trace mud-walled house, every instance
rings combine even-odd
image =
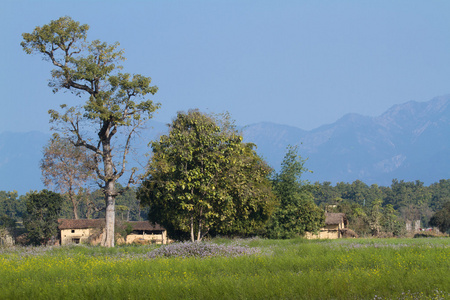
[[[100,244],[105,226],[105,219],[58,219],[61,245],[85,243],[94,244]],[[122,242],[129,244],[133,243],[146,244],[154,243],[159,244],[166,244],[168,241],[166,230],[158,224],[152,224],[147,221],[130,221],[123,224],[130,232]]]
[[[336,239],[344,237],[346,235],[348,222],[346,217],[344,213],[325,213],[325,226],[321,228],[319,232],[315,234],[308,232],[306,234],[306,238],[311,239]]]

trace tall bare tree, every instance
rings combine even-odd
[[[54,189],[67,196],[72,205],[74,218],[78,220],[78,207],[82,198],[80,196],[87,181],[95,178],[95,162],[94,155],[86,149],[74,146],[68,139],[54,138],[44,147],[43,154],[43,158],[40,163],[40,166],[43,177],[43,181],[46,187]]]
[[[68,17],[62,17],[45,25],[36,27],[31,33],[22,33],[23,39],[21,45],[27,54],[37,53],[41,55],[56,68],[51,71],[52,79],[49,84],[55,93],[63,89],[81,97],[86,96],[86,102],[82,105],[71,107],[61,104],[61,111],[49,110],[55,129],[65,134],[75,146],[84,147],[93,152],[97,164],[96,173],[99,179],[99,186],[103,189],[106,205],[106,226],[102,245],[109,247],[114,247],[115,198],[121,192],[116,189],[115,184],[119,178],[123,176],[126,171],[126,159],[130,150],[133,134],[142,127],[145,121],[151,118],[154,111],[159,108],[159,104],[155,104],[144,96],[157,93],[157,86],[151,86],[151,78],[137,74],[133,75],[119,72],[123,68],[118,64],[124,60],[123,51],[118,49],[119,43],[109,45],[98,40],[87,42],[88,25],[82,25]],[[134,175],[136,171],[131,171],[127,187],[135,181]]]

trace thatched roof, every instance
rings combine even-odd
[[[57,227],[61,230],[66,229],[76,229],[99,228],[103,228],[105,225],[105,219],[58,219],[59,226]],[[133,230],[166,230],[158,224],[152,224],[147,221],[129,221],[124,224],[130,223]]]
[[[61,230],[66,229],[78,229],[97,228],[101,228],[105,226],[105,219],[58,219],[59,226],[57,227]]]
[[[163,227],[158,224],[151,224],[150,222],[146,221],[127,221],[129,222],[125,222],[125,224],[129,224],[128,223],[132,225],[133,230],[165,230]]]
[[[346,225],[347,225],[347,221],[346,217],[344,213],[326,213],[325,216],[325,224],[328,225],[336,225],[342,223],[343,223]]]

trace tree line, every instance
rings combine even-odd
[[[432,217],[438,212],[444,210],[450,201],[450,180],[443,179],[426,187],[420,180],[412,182],[394,179],[391,185],[387,187],[374,184],[370,186],[359,180],[349,183],[339,182],[333,186],[330,182],[314,183],[314,196],[316,204],[331,211],[346,213],[351,228],[361,235],[378,234],[382,232],[389,235],[399,235],[405,232],[406,222],[412,222],[420,220],[421,228],[431,226],[440,227],[441,222]],[[445,232],[449,227],[443,226],[441,231]]]
[[[405,234],[406,222],[420,220],[423,227],[436,226],[444,232],[450,228],[450,180],[442,180],[426,187],[421,181],[407,182],[394,179],[389,187],[369,185],[357,180],[352,183],[341,182],[334,185],[328,182],[310,184],[301,179],[301,174],[306,171],[305,162],[298,154],[295,147],[288,148],[279,173],[274,173],[255,152],[252,145],[242,144],[241,152],[224,155],[225,151],[197,144],[199,151],[212,153],[202,155],[182,148],[191,148],[195,141],[175,147],[169,143],[164,146],[160,144],[171,137],[163,136],[159,142],[155,141],[153,151],[158,156],[151,158],[146,178],[140,187],[130,187],[117,197],[116,218],[121,221],[133,221],[149,219],[166,227],[173,238],[200,240],[206,235],[234,235],[245,236],[258,235],[273,238],[288,238],[301,235],[308,231],[314,232],[323,225],[324,211],[345,213],[351,228],[360,235],[397,236]],[[55,236],[55,229],[45,232],[40,222],[44,222],[47,212],[42,211],[44,205],[46,210],[53,210],[53,224],[57,218],[105,218],[104,193],[100,188],[91,192],[81,184],[75,195],[69,193],[70,188],[57,188],[61,193],[59,198],[49,191],[33,192],[20,196],[15,192],[0,191],[0,227],[14,229],[25,226],[30,233],[38,236],[37,241],[41,241],[43,236]],[[196,117],[216,123],[213,117],[193,111],[189,113],[179,113],[178,117],[199,121]],[[216,173],[228,178],[220,178],[214,183],[213,176],[203,169],[195,171],[210,163],[213,171],[225,167],[226,171]],[[245,176],[237,176],[245,183],[232,180],[234,172],[247,172]],[[230,164],[230,159],[234,159],[236,163],[247,165],[242,169]],[[224,131],[238,135],[230,126]],[[209,140],[207,136],[198,135],[199,140]],[[201,180],[210,181],[207,189],[201,188],[206,185]],[[179,134],[171,129],[172,134],[179,139]],[[186,160],[184,165],[178,162],[179,158]],[[48,165],[42,164],[44,174]],[[171,157],[170,152],[174,150],[177,154]],[[226,147],[234,147],[217,143],[212,143]],[[224,157],[215,157],[221,152]],[[188,162],[192,164],[191,168],[187,168]],[[238,145],[242,139],[237,138]],[[118,184],[118,189],[124,188]],[[39,232],[33,233],[39,227]],[[220,131],[220,126],[215,128]]]

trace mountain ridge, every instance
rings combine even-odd
[[[323,125],[308,131],[296,127],[268,122],[262,122],[240,127],[244,137],[244,141],[256,144],[258,153],[278,172],[288,145],[298,145],[300,156],[308,159],[305,166],[314,173],[304,173],[304,178],[312,182],[352,182],[358,179],[368,184],[389,185],[395,179],[410,181],[419,180],[427,184],[450,178],[450,141],[446,141],[450,135],[450,94],[434,98],[427,102],[411,101],[393,106],[378,116],[373,117],[352,113],[346,114],[333,123]],[[40,178],[39,162],[42,157],[42,149],[52,135],[35,131],[22,133],[8,132],[0,133],[0,190],[12,191],[17,190],[21,195],[30,190],[38,190],[44,188]],[[145,164],[144,153],[150,150],[147,146],[148,142],[155,139],[168,130],[164,123],[151,121],[149,130],[144,131],[136,140],[138,148],[136,156],[140,161],[140,165]]]
[[[379,116],[371,117],[353,113],[347,114],[331,124],[326,124],[307,132],[302,135],[297,135],[297,139],[286,139],[283,144],[272,144],[271,148],[284,149],[290,144],[299,146],[299,153],[302,157],[309,158],[306,166],[315,173],[305,174],[305,178],[311,181],[350,182],[358,179],[370,184],[390,185],[392,179],[419,180],[429,184],[450,176],[450,172],[446,171],[450,165],[444,158],[450,153],[450,143],[444,138],[450,136],[450,95],[432,98],[429,102],[419,102],[411,101],[393,106]],[[264,134],[257,135],[254,131],[251,137],[247,136],[244,129],[244,139],[262,146],[257,148],[263,154],[272,151],[266,148],[268,143]],[[283,155],[268,158],[268,163],[276,168],[282,161]]]

